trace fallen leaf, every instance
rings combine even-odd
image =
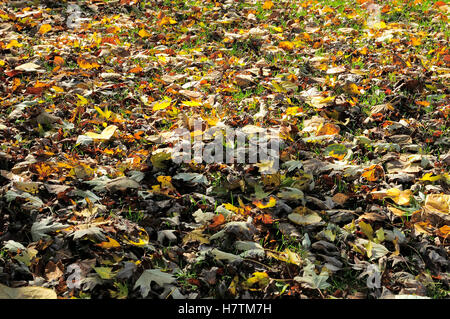
[[[262,8],[265,10],[270,10],[274,5],[274,3],[272,1],[268,0],[266,0],[263,5]]]
[[[217,215],[213,218],[212,223],[207,227],[211,228],[215,228],[221,225],[225,222],[225,218],[222,214],[218,214],[220,215]]]
[[[258,200],[254,201],[253,200],[253,204],[257,207],[261,209],[270,208],[275,206],[277,201],[276,201],[275,197],[273,197],[271,196],[268,202],[264,204],[263,202]]]
[[[340,130],[339,126],[336,125],[331,123],[326,123],[324,124],[319,126],[318,130],[317,128],[316,136],[327,135],[335,135],[339,134]]]
[[[384,172],[383,168],[379,165],[375,164],[376,165],[372,165],[369,167],[364,169],[364,172],[362,173],[362,177],[366,178],[368,182],[374,182],[384,178]]]
[[[40,26],[38,33],[42,35],[43,35],[48,32],[52,29],[51,25],[47,24],[44,24]]]
[[[117,248],[120,247],[119,241],[118,243],[115,239],[114,239],[108,236],[106,236],[106,237],[108,241],[102,242],[98,244],[95,245],[105,249]]]
[[[32,286],[23,287],[17,288],[11,288],[4,285],[0,283],[0,299],[57,299],[57,296],[54,290],[47,288]]]
[[[101,134],[90,132],[85,133],[85,136],[87,136],[95,140],[107,141],[108,140],[112,137],[117,129],[117,126],[113,125],[109,125],[103,130]]]

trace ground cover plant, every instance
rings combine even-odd
[[[448,17],[450,6],[442,1],[291,0],[195,1],[96,0],[78,1],[16,1],[0,1],[0,298],[163,298],[292,298],[301,299],[448,298],[449,285],[450,179],[449,79],[450,63]],[[210,141],[221,132],[269,133],[266,140],[279,139],[278,164],[261,158],[256,161],[176,161],[179,130],[187,132],[188,142]],[[250,140],[238,148],[246,159],[254,154]],[[225,142],[220,147],[227,151],[237,145]]]

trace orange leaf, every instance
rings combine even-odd
[[[148,32],[144,29],[141,29],[138,33],[139,36],[143,38],[150,37],[151,35],[152,34]]]
[[[340,130],[339,126],[336,125],[331,123],[326,123],[322,126],[319,126],[319,127],[316,134],[317,136],[324,135],[334,135],[339,134]]]
[[[117,241],[112,238],[108,236],[106,236],[108,240],[108,241],[100,243],[95,245],[105,249],[115,248],[120,247],[120,245]]]
[[[272,1],[268,0],[269,1],[265,1],[262,7],[265,10],[270,10],[274,5],[274,3]]]
[[[270,197],[269,201],[265,204],[261,203],[263,202],[258,200],[253,201],[253,204],[259,208],[261,209],[274,207],[276,204],[276,199],[274,197]]]
[[[38,33],[40,33],[42,35],[48,32],[52,29],[51,25],[47,24],[43,24],[39,29]]]
[[[271,215],[269,214],[263,214],[255,217],[256,220],[259,221],[260,221],[265,224],[273,224],[274,221]]]
[[[430,106],[430,102],[426,101],[416,101],[415,103],[419,105],[423,105],[422,106],[426,107]]]
[[[383,168],[379,165],[375,164],[367,168],[365,168],[363,174],[362,172],[362,177],[366,178],[369,182],[373,182],[378,180],[382,178],[384,178],[384,172]]]
[[[412,37],[411,40],[411,45],[416,46],[418,46],[422,44],[421,40],[417,38]]]
[[[83,69],[87,69],[98,68],[101,66],[96,62],[90,62],[84,59],[78,59],[77,62],[79,66]]]
[[[213,219],[213,223],[209,225],[209,228],[215,228],[221,225],[225,222],[225,218],[224,215],[220,214],[218,215],[216,215]]]
[[[285,50],[289,51],[293,50],[294,46],[294,44],[292,42],[288,41],[283,41],[279,43],[279,47]]]
[[[129,70],[128,72],[131,73],[141,73],[143,70],[144,69],[140,66],[136,66],[138,67],[135,67]]]
[[[65,62],[63,58],[59,56],[55,56],[54,60],[53,61],[54,65],[60,66],[64,65]]]
[[[450,227],[449,225],[446,225],[442,226],[442,227],[438,229],[438,235],[442,237],[447,238],[449,236],[450,232]]]

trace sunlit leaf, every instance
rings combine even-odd
[[[52,28],[50,24],[45,24],[41,25],[38,31],[39,34],[43,35],[51,30]]]
[[[262,8],[265,10],[270,10],[274,5],[274,3],[272,1],[268,0],[266,0],[263,5]]]
[[[375,164],[367,168],[365,168],[363,174],[362,172],[362,177],[366,178],[368,182],[374,182],[384,178],[384,172],[383,168],[379,165]]]
[[[85,135],[95,140],[108,140],[113,136],[117,129],[117,126],[113,125],[109,125],[111,126],[108,126],[103,130],[101,134],[90,132],[85,133]]]

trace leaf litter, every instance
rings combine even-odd
[[[120,7],[105,1],[78,1],[79,17],[72,21],[66,2],[0,2],[0,189],[0,297],[5,298],[282,298],[448,298],[449,284],[450,178],[449,91],[448,4],[441,1],[386,1],[378,5],[372,1],[171,1],[120,0]],[[215,132],[238,128],[247,134],[276,129],[281,134],[280,169],[273,171],[270,160],[251,164],[196,162],[176,163],[177,129],[187,129],[192,139],[213,141]],[[249,154],[248,146],[238,151]]]

